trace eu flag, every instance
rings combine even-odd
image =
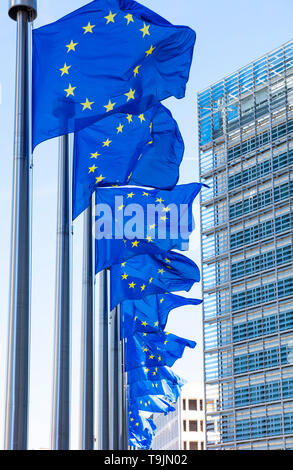
[[[190,68],[195,40],[195,33],[188,27],[173,25],[150,10],[132,0],[95,0],[55,22],[33,31],[33,148],[42,141],[65,134],[77,131],[89,126],[109,113],[142,113],[160,101],[172,96],[179,98],[184,96]]]
[[[91,126],[75,133],[74,140],[73,189],[73,218],[75,218],[88,207],[91,195],[96,187],[106,185],[133,185],[153,187],[163,189],[172,189],[176,184],[179,177],[179,167],[183,157],[184,145],[179,129],[169,110],[159,103],[143,114],[138,116],[127,114],[115,114],[98,121]]]
[[[202,303],[203,300],[187,298],[171,293],[164,293],[147,296],[139,300],[127,300],[121,303],[121,313],[122,323],[121,327],[122,331],[122,337],[132,336],[137,331],[142,331],[142,322],[148,326],[162,330],[164,330],[168,319],[169,313],[173,310],[182,306],[189,305],[198,305]]]
[[[152,381],[136,382],[132,384],[129,388],[129,393],[131,398],[134,397],[141,397],[147,395],[156,395],[165,396],[169,401],[173,403],[177,402],[181,392],[182,387],[185,383],[180,379],[177,383],[173,383],[164,379],[161,381]]]
[[[175,411],[175,407],[165,399],[160,396],[147,395],[143,397],[131,398],[129,396],[129,405],[130,409],[133,408],[137,410],[150,412],[153,413],[162,413],[167,414],[171,412]]]
[[[96,220],[95,227],[96,249],[96,272],[140,254],[149,253],[159,253],[163,250],[168,251],[172,249],[188,250],[190,235],[194,227],[192,208],[193,202],[203,185],[199,183],[192,183],[183,185],[177,185],[173,190],[149,190],[141,188],[102,188],[96,190]]]
[[[159,366],[166,366],[171,367],[178,359],[182,357],[186,347],[195,348],[196,344],[194,341],[191,341],[166,332],[158,332],[156,331],[152,333],[138,333],[133,337],[128,337],[125,343],[126,354],[125,367],[127,371],[136,368],[144,366],[150,367]]]
[[[154,424],[153,420],[148,417],[150,413],[145,413],[144,411],[140,411],[132,409],[129,413],[128,418],[128,425],[129,445],[133,446],[137,449],[149,449],[151,446],[152,440],[156,429],[156,425]]]
[[[129,370],[127,376],[127,381],[130,387],[134,383],[139,382],[150,381],[155,382],[160,381],[164,379],[171,383],[176,384],[178,383],[178,377],[172,370],[172,369],[166,366],[160,366],[156,367],[141,367],[134,369]]]
[[[167,254],[145,255],[141,255],[134,257],[123,263],[115,265],[111,267],[111,287],[110,291],[111,305],[111,309],[115,308],[118,304],[128,299],[141,299],[147,295],[152,294],[186,290],[190,290],[194,283],[200,281],[200,272],[198,267],[192,260],[177,252],[168,252]]]

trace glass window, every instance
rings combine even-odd
[[[183,431],[186,432],[186,420],[183,420]]]
[[[198,430],[198,424],[196,420],[190,420],[189,423],[189,431],[193,432],[197,432]]]
[[[189,402],[189,410],[197,410],[197,400],[193,399],[190,399]]]
[[[198,442],[194,441],[190,441],[190,445],[189,449],[192,450],[198,450]]]

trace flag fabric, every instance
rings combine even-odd
[[[178,377],[178,383],[173,383],[168,381],[164,379],[161,381],[152,382],[154,381],[134,382],[129,388],[130,397],[141,397],[146,395],[158,395],[166,397],[170,402],[175,403],[178,399],[180,395],[182,387],[185,383],[180,379]]]
[[[156,429],[156,425],[154,424],[153,420],[149,418],[149,414],[142,411],[134,410],[129,411],[128,418],[128,425],[129,445],[133,446],[137,449],[149,449],[151,446],[152,440]]]
[[[134,369],[129,370],[127,374],[127,381],[130,387],[132,383],[140,382],[144,382],[148,381],[155,382],[159,381],[166,380],[171,383],[176,384],[178,383],[178,377],[172,370],[172,369],[166,366],[160,366],[158,367],[141,367]]]
[[[145,325],[144,327],[141,322],[145,322],[147,326],[160,330],[164,330],[168,319],[169,313],[173,310],[182,306],[189,305],[198,305],[202,303],[203,300],[187,298],[171,293],[165,293],[146,296],[142,299],[138,300],[126,300],[121,303],[121,337],[133,336],[134,333],[138,331],[145,331]]]
[[[126,356],[125,359],[125,370],[129,370],[144,366],[148,367],[161,366],[166,366],[171,367],[178,359],[182,357],[186,347],[194,349],[196,345],[195,341],[188,340],[166,332],[160,332],[156,331],[152,333],[136,333],[134,337],[128,337],[125,343]]]
[[[146,395],[146,396],[134,398],[129,397],[129,405],[130,409],[134,408],[135,410],[151,412],[152,413],[162,413],[167,414],[171,412],[175,411],[175,407],[167,400],[160,396]]]
[[[192,260],[181,254],[176,252],[168,252],[167,254],[145,255],[141,255],[134,257],[123,263],[112,266],[110,273],[111,284],[110,289],[110,301],[112,309],[125,300],[130,300],[141,299],[148,295],[159,293],[163,294],[167,292],[190,290],[194,283],[200,281],[200,272],[198,267]]]
[[[114,185],[134,185],[152,187],[163,189],[172,189],[176,184],[179,177],[179,167],[183,157],[184,149],[184,143],[177,124],[169,110],[159,103],[143,114],[138,116],[120,113],[109,116],[74,134],[73,194],[73,220],[89,206],[90,198],[96,187]]]
[[[183,185],[178,185],[172,190],[148,190],[141,188],[102,188],[96,190],[96,222],[95,226],[96,252],[96,272],[140,254],[149,253],[159,253],[163,250],[168,251],[173,248],[183,251],[189,248],[189,237],[194,227],[192,208],[193,202],[203,185],[199,182]]]
[[[39,143],[48,139],[80,130],[111,113],[142,113],[160,101],[172,96],[180,99],[184,96],[190,68],[195,40],[195,32],[184,26],[175,26],[147,8],[132,0],[95,0],[53,23],[33,30],[33,84],[32,88],[33,110],[33,149]]]

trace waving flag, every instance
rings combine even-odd
[[[152,419],[148,418],[149,414],[142,411],[134,410],[129,411],[128,420],[128,425],[129,445],[133,446],[137,449],[150,449],[153,437],[156,429],[156,425],[154,424]]]
[[[111,305],[111,309],[115,308],[121,302],[128,299],[141,299],[147,295],[161,293],[186,290],[190,290],[194,283],[200,281],[200,272],[197,266],[193,261],[181,254],[176,252],[168,252],[167,254],[145,255],[136,256],[123,263],[111,267],[111,287],[110,291]]]
[[[169,313],[173,310],[182,306],[189,305],[198,305],[202,303],[203,300],[186,298],[181,296],[170,293],[163,294],[150,295],[138,300],[129,300],[123,301],[121,305],[122,331],[122,337],[133,336],[134,333],[138,331],[144,331],[145,327],[142,323],[147,326],[160,330],[164,330],[168,319]]]
[[[179,175],[179,167],[183,157],[184,145],[178,126],[171,114],[163,105],[158,104],[139,116],[127,114],[117,114],[111,115],[76,133],[74,139],[73,194],[73,218],[75,218],[88,207],[91,195],[96,187],[106,185],[128,184],[152,187],[164,189],[171,189],[176,185]]]
[[[166,332],[158,332],[156,331],[152,333],[138,333],[133,337],[128,337],[125,344],[126,352],[125,367],[127,371],[139,367],[145,366],[149,367],[160,366],[166,366],[171,367],[183,354],[186,347],[195,348],[196,344],[194,341],[191,341]]]
[[[130,397],[141,397],[147,395],[158,395],[166,397],[169,401],[173,403],[177,402],[181,392],[182,387],[184,383],[180,380],[177,384],[169,382],[165,380],[161,380],[163,381],[159,381],[153,382],[154,381],[137,382],[133,383],[129,388]]]
[[[162,413],[167,414],[171,412],[175,411],[175,407],[165,399],[163,397],[150,395],[147,395],[143,397],[133,398],[129,397],[129,407],[141,411],[145,411],[153,413]]]
[[[136,382],[141,382],[148,381],[155,382],[160,381],[164,379],[171,383],[176,384],[178,383],[178,377],[172,370],[172,369],[166,366],[160,366],[158,367],[141,367],[134,369],[129,370],[127,376],[127,380],[129,385],[130,385]]]
[[[179,98],[184,96],[190,68],[195,40],[195,33],[187,27],[173,25],[150,10],[132,0],[95,0],[55,22],[33,31],[33,148],[42,141],[58,136],[77,131],[89,126],[109,113],[126,113],[137,114],[142,113],[160,101],[172,96]]]
[[[159,253],[163,250],[168,251],[173,248],[181,250],[188,250],[189,237],[194,227],[192,208],[193,202],[203,185],[198,182],[184,185],[178,185],[171,191],[159,190],[148,190],[140,188],[105,188],[96,190],[96,273],[110,266],[124,261],[137,255],[147,253],[152,254]]]

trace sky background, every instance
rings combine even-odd
[[[185,156],[181,169],[181,183],[198,181],[198,153],[196,96],[198,92],[232,72],[292,39],[293,0],[247,0],[243,3],[232,0],[141,0],[143,4],[175,24],[189,25],[197,32],[197,41],[186,98],[182,100],[168,99],[164,103],[171,110],[180,127],[186,146]],[[39,145],[34,154],[33,189],[33,232],[31,341],[30,400],[30,431],[29,448],[50,448],[52,374],[54,318],[56,238],[57,182],[57,139]],[[0,143],[1,147],[0,186],[0,207],[1,219],[0,242],[0,448],[3,448],[5,401],[8,317],[8,294],[9,290],[12,170],[14,113],[15,59],[16,24],[7,16],[7,2],[1,0],[0,11]],[[79,444],[78,426],[79,422],[81,318],[82,228],[82,215],[74,223],[73,254],[72,363],[72,424],[71,449],[77,449]],[[176,363],[174,370],[188,380],[202,381],[202,336],[201,307],[180,308],[171,314],[166,330],[197,341],[197,349],[186,352],[184,358]],[[38,0],[38,18],[33,27],[40,27],[55,20],[89,2],[80,0]],[[190,255],[195,261],[200,262],[200,243],[198,211],[195,207],[196,230],[192,237]],[[188,295],[195,297],[201,296],[199,284]]]

